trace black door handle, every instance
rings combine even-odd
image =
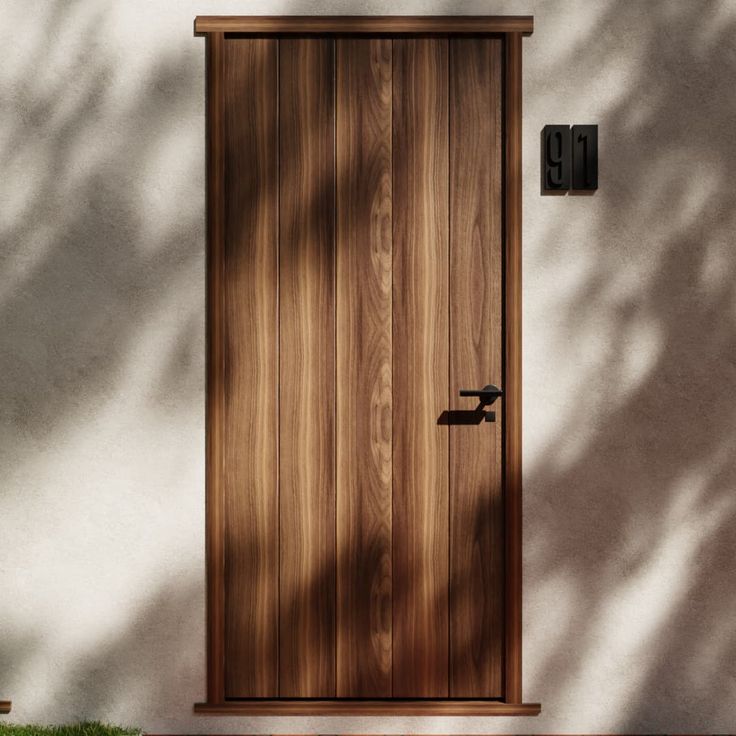
[[[481,406],[487,406],[493,404],[495,400],[503,395],[503,390],[491,384],[490,384],[480,389],[461,389],[458,394],[462,397],[478,397]]]

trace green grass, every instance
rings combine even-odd
[[[136,728],[114,726],[97,722],[86,722],[75,724],[50,726],[28,725],[16,725],[0,721],[0,736],[141,736],[141,730]]]

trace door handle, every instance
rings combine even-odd
[[[458,394],[462,397],[477,397],[479,400],[478,410],[482,410],[486,406],[492,405],[496,400],[503,395],[503,391],[494,385],[489,384],[480,389],[461,389]],[[495,422],[495,412],[491,411],[482,411],[485,422]]]
[[[503,390],[491,384],[489,384],[480,389],[461,389],[458,394],[462,397],[478,397],[481,406],[487,406],[493,404],[495,400],[503,395]]]

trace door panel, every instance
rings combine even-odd
[[[280,45],[279,82],[280,130],[280,224],[279,275],[280,323],[279,360],[280,390],[279,458],[280,486],[280,694],[284,697],[335,697],[335,411],[334,136],[333,39],[281,39]]]
[[[448,135],[447,112],[448,88],[448,39],[394,39],[393,80],[394,271],[393,276],[393,406],[394,438],[393,467],[394,697],[446,697],[448,693],[448,428],[437,422],[448,401]]]
[[[337,515],[338,568],[337,589],[337,696],[391,697],[391,550],[392,412],[391,331],[392,308],[391,93],[391,39],[337,39],[336,44],[336,151],[337,191],[336,212],[337,308]]]
[[[272,697],[278,694],[278,529],[277,428],[278,424],[277,341],[277,257],[278,253],[277,166],[277,106],[273,91],[277,74],[276,40],[238,39],[225,44],[225,251],[224,255],[225,353],[225,424],[223,462],[225,477],[225,633],[227,652],[225,686],[227,694],[251,697]]]
[[[502,195],[501,98],[502,41],[495,39],[451,39],[450,46],[450,374],[449,410],[467,412],[476,408],[472,399],[458,397],[461,388],[480,388],[489,383],[502,386],[502,224],[499,203]],[[502,693],[503,591],[502,418],[501,402],[492,407],[496,414],[495,423],[469,424],[450,424],[450,695],[454,697],[500,697]]]
[[[459,389],[503,384],[503,233],[502,38],[429,36],[312,36],[256,37],[226,35],[224,41],[225,228],[223,293],[225,376],[222,463],[224,493],[225,693],[227,699],[488,699],[504,697],[504,564],[503,399],[495,403],[496,422],[458,423],[457,416],[479,417],[472,400],[458,398]]]

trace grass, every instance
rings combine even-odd
[[[0,722],[0,736],[141,736],[141,730],[136,728],[114,726],[97,722],[84,722],[76,724],[47,726],[33,725],[18,725]]]

